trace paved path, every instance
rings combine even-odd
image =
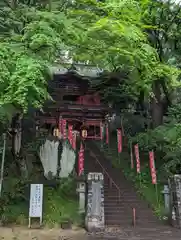
[[[143,228],[135,228],[119,229],[113,228],[101,233],[93,233],[87,234],[87,238],[90,240],[97,239],[97,240],[102,239],[108,240],[110,239],[114,240],[118,239],[123,240],[180,240],[181,238],[181,230],[175,229],[170,227],[156,226],[154,227],[156,228],[147,228],[149,229]]]
[[[175,229],[168,226],[163,226],[155,226],[155,228],[132,228],[134,227],[126,228],[107,228],[104,232],[94,233],[88,233],[84,230],[79,228],[75,230],[63,230],[58,228],[50,229],[31,229],[31,230],[26,227],[0,228],[0,240],[4,239],[5,240],[44,240],[99,240],[103,239],[108,240],[114,240],[118,239],[123,240],[181,240],[181,230]]]

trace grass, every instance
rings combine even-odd
[[[139,174],[136,173],[136,166],[134,166],[134,169],[131,169],[131,165],[130,156],[127,150],[123,152],[118,156],[117,150],[116,147],[117,144],[115,138],[113,142],[113,139],[111,142],[111,146],[109,146],[109,149],[105,144],[102,150],[105,154],[110,160],[115,168],[121,169],[125,176],[129,181],[132,181],[137,191],[140,195],[152,208],[157,216],[161,219],[163,219],[164,214],[165,216],[164,203],[163,195],[161,192],[163,189],[163,185],[160,181],[160,174],[161,174],[158,170],[157,175],[157,186],[153,185],[151,180],[150,171],[148,163],[148,161],[144,161],[142,166],[141,167],[141,173]],[[97,143],[99,146],[100,147],[99,143]]]
[[[43,224],[50,227],[54,227],[55,225],[59,225],[65,221],[69,221],[75,225],[82,225],[82,218],[78,212],[78,201],[76,191],[76,183],[73,178],[68,178],[68,179],[61,181],[59,187],[55,188],[44,186],[43,219]],[[10,189],[7,191],[4,189],[2,201],[3,208],[1,210],[1,217],[3,225],[11,224],[24,225],[28,225],[29,198],[27,192],[28,190],[26,186],[23,190],[19,191],[19,185],[15,185],[14,189]]]

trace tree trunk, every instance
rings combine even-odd
[[[163,107],[164,109],[161,93],[161,87],[159,83],[155,82],[153,86],[153,90],[154,96],[152,100],[152,110],[151,108],[152,114],[152,127],[155,128],[162,124],[163,122],[163,115],[164,111]]]

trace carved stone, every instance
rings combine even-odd
[[[174,175],[173,178],[170,179],[170,202],[171,206],[170,209],[170,213],[172,221],[172,224],[174,227],[181,228],[181,175]]]
[[[88,231],[96,231],[101,230],[103,229],[105,225],[104,208],[104,191],[103,184],[104,178],[102,173],[89,173],[88,176],[88,187],[87,204],[85,224]]]

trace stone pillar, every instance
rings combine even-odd
[[[86,186],[85,182],[79,182],[77,187],[77,191],[79,194],[79,213],[85,213],[85,198]]]
[[[87,205],[85,223],[86,227],[88,231],[98,231],[104,229],[105,224],[104,211],[104,191],[103,184],[104,178],[102,173],[90,173],[89,172],[87,182],[88,180],[88,186]]]
[[[170,215],[172,220],[172,224],[174,227],[181,228],[181,175],[174,175],[170,180]]]
[[[168,213],[170,212],[170,193],[169,186],[168,185],[164,185],[164,190],[162,192],[164,195],[164,200],[165,208],[165,212]]]

